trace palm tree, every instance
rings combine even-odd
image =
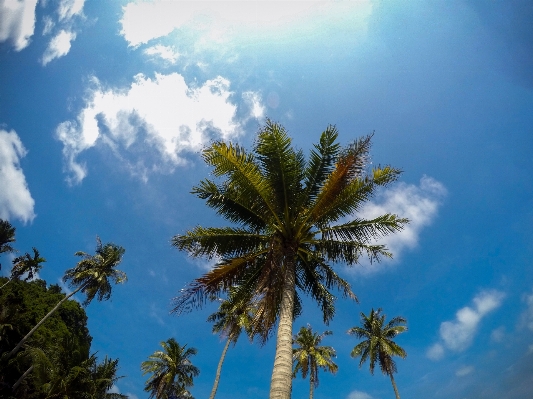
[[[362,327],[354,327],[348,330],[348,334],[354,335],[358,338],[364,338],[366,339],[354,347],[351,353],[352,357],[361,357],[359,368],[368,358],[370,362],[370,372],[373,374],[376,362],[378,362],[382,372],[390,377],[395,394],[397,399],[401,399],[392,374],[397,371],[396,365],[392,357],[397,356],[405,358],[407,355],[406,351],[392,340],[400,333],[407,331],[406,321],[403,317],[396,317],[392,319],[384,326],[386,315],[381,313],[383,309],[379,308],[377,311],[371,310],[369,317],[361,311],[361,319]]]
[[[173,337],[162,343],[163,351],[157,351],[150,355],[147,361],[142,362],[141,367],[143,375],[152,374],[145,384],[145,391],[150,393],[149,398],[164,399],[192,398],[191,393],[186,389],[193,386],[193,378],[199,375],[199,369],[191,363],[190,358],[198,353],[195,348],[186,348],[187,345],[180,346]]]
[[[0,219],[0,254],[10,252],[16,252],[16,249],[10,244],[16,241],[15,236],[15,228],[6,220]],[[0,268],[1,270],[1,263]]]
[[[0,253],[9,252],[17,252],[11,245],[11,243],[16,241],[15,236],[15,227],[12,226],[9,221],[0,219]]]
[[[310,376],[310,391],[309,398],[313,399],[314,388],[317,388],[319,384],[318,373],[319,368],[335,373],[339,368],[332,360],[336,355],[334,348],[329,346],[319,346],[322,340],[325,336],[333,334],[331,331],[326,331],[322,334],[314,333],[309,323],[306,327],[302,327],[298,333],[293,339],[293,343],[298,347],[293,349],[293,360],[295,363],[293,374],[294,378],[300,370],[303,379],[305,379],[308,373]]]
[[[332,125],[325,130],[307,162],[302,152],[291,147],[291,140],[281,125],[268,121],[259,133],[253,151],[249,152],[236,144],[216,142],[203,151],[204,162],[213,167],[213,176],[227,178],[220,185],[206,178],[192,191],[233,225],[229,227],[206,228],[199,226],[172,239],[173,246],[188,252],[190,256],[223,259],[211,271],[196,279],[175,298],[173,311],[180,314],[238,285],[237,296],[243,298],[256,298],[258,311],[251,327],[266,340],[278,320],[276,353],[271,382],[270,399],[290,399],[292,379],[292,323],[301,308],[301,299],[297,290],[312,297],[319,304],[326,324],[333,317],[335,296],[329,291],[336,287],[345,296],[356,299],[347,281],[339,277],[329,264],[337,262],[356,264],[364,254],[372,261],[391,256],[384,245],[375,244],[375,239],[400,230],[407,221],[389,213],[368,221],[354,216],[379,187],[388,185],[397,179],[401,171],[389,166],[367,169],[371,136],[363,137],[342,150],[336,142],[338,132]]]
[[[18,352],[22,346],[45,321],[66,301],[75,294],[80,291],[86,295],[86,299],[83,303],[84,306],[88,305],[95,297],[100,301],[109,299],[111,295],[112,287],[109,280],[113,280],[115,284],[124,283],[127,279],[126,274],[115,268],[121,263],[125,249],[112,243],[102,244],[99,237],[97,237],[97,244],[95,255],[90,255],[84,252],[78,252],[74,255],[82,257],[75,267],[67,270],[62,280],[69,283],[70,287],[75,289],[58,302],[58,304],[45,315],[29,333],[19,342],[15,348],[8,353],[7,358],[8,359]]]
[[[226,343],[217,367],[214,384],[209,399],[214,399],[218,386],[222,367],[226,353],[231,343],[235,345],[243,329],[243,327],[252,338],[250,328],[255,310],[255,304],[248,302],[237,302],[235,296],[236,287],[229,292],[228,299],[222,301],[219,307],[219,310],[208,317],[208,322],[214,322],[213,333],[219,333],[226,338]]]
[[[34,253],[33,257],[28,253],[13,259],[13,266],[11,270],[10,277],[8,281],[0,287],[0,289],[5,287],[8,283],[16,279],[20,279],[24,275],[26,274],[24,281],[32,280],[35,277],[42,267],[41,263],[46,262],[46,259],[40,256],[39,251],[34,247],[32,247]]]

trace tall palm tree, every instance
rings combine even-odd
[[[339,367],[333,362],[332,358],[336,357],[336,353],[333,347],[319,345],[324,337],[333,333],[330,331],[326,331],[322,334],[314,333],[311,327],[308,323],[307,327],[301,327],[300,331],[293,337],[293,343],[298,346],[293,349],[293,361],[295,362],[293,376],[294,378],[300,371],[304,380],[309,373],[310,379],[310,391],[309,398],[313,399],[314,388],[317,388],[319,384],[318,372],[320,368],[335,374]]]
[[[33,334],[62,304],[79,291],[86,295],[83,305],[88,305],[95,297],[100,301],[109,299],[111,295],[112,287],[109,280],[113,280],[115,284],[124,283],[127,279],[126,274],[115,268],[121,263],[125,249],[112,243],[102,244],[99,237],[97,237],[97,244],[95,255],[90,255],[84,252],[77,252],[75,255],[83,258],[75,267],[67,270],[64,275],[63,280],[69,284],[71,288],[75,288],[72,292],[59,301],[57,305],[46,314],[37,324],[17,345],[15,348],[8,353],[7,358],[9,359],[19,351],[22,346]]]
[[[270,399],[290,399],[292,379],[292,323],[301,308],[300,292],[311,296],[320,306],[326,323],[333,317],[335,296],[329,291],[336,287],[345,296],[356,299],[348,283],[337,275],[330,264],[341,261],[350,265],[357,264],[362,255],[367,255],[371,261],[379,261],[382,256],[391,257],[384,245],[376,245],[375,239],[400,230],[407,221],[391,214],[386,214],[370,220],[363,219],[354,215],[375,192],[378,187],[386,186],[397,179],[401,171],[390,166],[376,167],[371,170],[367,167],[371,136],[364,137],[343,149],[336,142],[338,134],[334,126],[327,127],[307,162],[302,152],[295,150],[287,133],[281,125],[268,121],[259,133],[252,153],[233,143],[215,142],[203,152],[204,161],[213,168],[213,176],[227,178],[219,184],[206,178],[192,191],[233,225],[229,227],[206,228],[199,226],[172,239],[173,246],[188,252],[190,256],[223,259],[211,271],[196,279],[174,299],[174,312],[180,313],[202,305],[207,300],[238,285],[237,297],[257,299],[258,309],[252,328],[266,340],[278,320],[276,353],[271,382]]]
[[[195,348],[187,348],[187,344],[182,346],[173,338],[169,338],[166,342],[161,342],[162,351],[157,351],[150,355],[147,361],[142,362],[141,367],[143,375],[152,374],[146,382],[144,390],[151,393],[149,398],[164,399],[193,398],[187,388],[193,387],[193,378],[199,375],[199,369],[191,363],[190,358],[198,353]]]
[[[214,323],[213,328],[213,333],[219,333],[226,338],[226,342],[218,364],[214,384],[209,399],[214,399],[218,386],[222,367],[226,353],[231,343],[235,345],[243,329],[247,331],[248,335],[252,338],[250,328],[256,309],[254,302],[249,302],[237,301],[235,295],[236,288],[230,289],[229,294],[227,299],[222,301],[219,307],[219,310],[208,317],[208,321]]]
[[[359,368],[366,360],[370,360],[370,372],[373,374],[376,362],[378,362],[382,372],[390,377],[395,394],[397,399],[401,399],[392,373],[397,371],[395,361],[391,358],[395,355],[405,359],[407,352],[392,340],[400,333],[407,331],[406,320],[402,317],[396,317],[392,319],[385,325],[385,321],[386,315],[381,313],[383,309],[379,308],[376,312],[373,308],[368,317],[361,311],[361,319],[362,327],[357,326],[348,330],[348,334],[354,335],[358,338],[364,338],[366,339],[354,347],[351,353],[352,357],[361,357]]]

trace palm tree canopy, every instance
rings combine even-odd
[[[295,362],[293,373],[294,378],[299,371],[304,379],[310,374],[312,382],[315,388],[319,385],[318,373],[319,367],[335,374],[339,367],[331,360],[336,357],[336,352],[332,346],[321,346],[320,343],[325,336],[333,334],[330,330],[320,334],[312,331],[311,325],[307,325],[307,327],[302,327],[294,337],[293,342],[296,346],[293,350],[293,361]]]
[[[349,265],[356,264],[364,254],[372,261],[391,256],[384,245],[375,244],[374,240],[400,230],[407,220],[391,214],[386,214],[370,220],[354,217],[353,214],[361,210],[362,204],[373,196],[378,187],[386,186],[397,179],[401,171],[389,166],[368,168],[368,153],[370,149],[371,136],[363,137],[343,149],[336,142],[338,134],[335,127],[328,126],[306,160],[302,152],[291,147],[291,140],[281,125],[268,121],[259,133],[252,153],[233,143],[215,142],[203,152],[204,161],[213,168],[213,175],[224,180],[218,183],[209,179],[202,180],[192,191],[233,225],[228,227],[207,228],[198,226],[182,235],[176,235],[172,240],[173,246],[188,252],[190,256],[222,259],[212,270],[195,280],[174,299],[174,312],[180,313],[202,305],[206,301],[235,286],[239,287],[235,295],[245,301],[256,300],[257,312],[252,323],[253,331],[260,334],[263,340],[267,339],[279,315],[288,268],[294,268],[296,292],[293,317],[297,316],[301,307],[300,293],[308,295],[318,303],[326,323],[335,315],[333,288],[339,289],[343,296],[357,299],[348,282],[337,275],[329,263],[343,262]]]
[[[187,344],[182,346],[173,338],[171,338],[165,342],[161,342],[162,351],[157,351],[150,355],[147,361],[142,362],[141,367],[143,375],[152,374],[147,381],[145,385],[145,391],[150,392],[150,398],[163,399],[169,399],[183,397],[192,397],[187,389],[193,385],[193,378],[199,375],[199,369],[191,363],[190,358],[198,353],[195,348],[187,348]]]
[[[13,252],[17,251],[10,244],[16,241],[15,236],[15,227],[12,226],[9,221],[0,219],[0,253],[9,252]]]
[[[33,249],[34,255],[32,256],[28,253],[19,257],[18,257],[13,260],[13,266],[11,272],[11,279],[18,279],[26,273],[25,281],[32,280],[42,267],[42,263],[46,262],[45,258],[41,257],[39,252],[34,246]]]
[[[121,262],[125,249],[112,243],[102,244],[100,238],[97,236],[97,245],[95,255],[91,255],[81,251],[74,254],[83,258],[75,267],[67,270],[63,279],[72,288],[77,288],[82,287],[81,290],[86,296],[84,306],[89,304],[95,297],[100,301],[110,299],[112,288],[110,281],[111,280],[116,284],[125,282],[127,278],[126,274],[122,271],[115,269]]]
[[[208,317],[207,321],[213,323],[213,333],[219,333],[235,344],[244,328],[252,341],[253,337],[251,326],[256,310],[256,304],[253,302],[239,301],[235,294],[237,290],[237,286],[229,290],[228,298],[221,301],[218,311],[212,314]]]
[[[376,312],[373,308],[368,317],[361,311],[361,321],[362,327],[357,326],[348,330],[348,334],[354,335],[359,339],[364,338],[364,340],[353,348],[351,355],[353,357],[361,357],[359,365],[360,368],[367,359],[370,363],[370,372],[373,374],[376,362],[379,363],[382,373],[390,375],[396,372],[396,365],[392,357],[398,356],[404,359],[407,355],[406,351],[392,340],[400,333],[407,331],[406,320],[402,317],[395,317],[385,324],[386,315],[381,313],[383,309],[379,308]]]

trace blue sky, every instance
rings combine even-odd
[[[213,139],[232,140],[250,148],[255,134],[267,117],[284,124],[293,138],[294,145],[307,151],[328,124],[336,124],[343,144],[374,131],[372,163],[391,164],[404,170],[401,181],[372,200],[362,213],[393,212],[412,219],[408,229],[385,241],[396,257],[388,262],[336,268],[349,280],[361,303],[339,299],[336,318],[325,327],[315,306],[307,302],[294,330],[309,323],[318,331],[333,330],[323,343],[336,347],[339,370],[335,376],[322,374],[315,398],[380,399],[394,397],[389,379],[378,372],[373,376],[348,355],[358,341],[345,332],[359,323],[359,314],[381,306],[389,317],[400,315],[408,320],[409,331],[396,339],[409,356],[399,361],[396,379],[401,396],[412,398],[528,398],[533,389],[533,182],[533,8],[529,1],[388,1],[261,3],[57,0],[0,1],[0,217],[17,226],[17,248],[25,252],[36,246],[47,260],[40,277],[55,284],[76,261],[75,251],[94,252],[96,234],[127,249],[122,266],[130,281],[114,289],[112,300],[87,306],[94,351],[120,360],[122,378],[115,389],[136,399],[147,398],[139,364],[170,337],[199,349],[194,361],[201,371],[192,391],[197,398],[208,396],[223,343],[205,320],[217,305],[178,317],[169,314],[171,300],[188,282],[213,266],[206,261],[191,260],[170,246],[171,237],[194,227],[225,224],[189,191],[208,171],[198,154]],[[262,347],[242,339],[227,354],[217,398],[267,398],[275,348],[272,340]],[[298,378],[293,384],[293,398],[307,396],[309,382]]]

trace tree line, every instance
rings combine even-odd
[[[388,186],[397,180],[401,171],[388,165],[368,167],[372,135],[361,138],[343,148],[337,143],[338,133],[334,126],[328,126],[306,160],[302,151],[294,149],[291,140],[283,126],[268,120],[258,133],[253,149],[249,151],[237,144],[216,141],[203,151],[203,159],[212,169],[215,180],[205,178],[191,191],[231,224],[226,227],[198,227],[173,237],[172,245],[191,256],[221,259],[210,271],[194,280],[174,299],[172,312],[179,315],[226,296],[218,311],[208,319],[214,323],[213,330],[224,335],[227,341],[218,366],[211,398],[215,396],[225,354],[230,344],[235,343],[242,330],[263,343],[275,332],[276,350],[270,389],[270,399],[290,399],[294,374],[310,375],[310,398],[318,384],[318,368],[336,371],[332,358],[335,353],[332,347],[319,347],[320,342],[329,332],[318,335],[307,326],[293,337],[293,323],[302,311],[302,296],[307,295],[316,302],[326,325],[335,316],[335,290],[344,297],[357,301],[349,283],[335,272],[334,264],[356,265],[364,258],[374,263],[393,255],[377,240],[401,230],[408,220],[389,213],[366,220],[357,214],[379,188]],[[157,399],[191,397],[189,390],[199,372],[189,359],[197,350],[179,344],[173,338],[161,343],[163,350],[155,352],[140,366],[144,374],[151,374],[144,389]],[[82,259],[76,267],[67,271],[64,279],[74,290],[52,309],[46,317],[56,312],[71,295],[79,291],[87,297],[83,305],[88,305],[95,297],[99,300],[108,299],[111,293],[110,279],[119,284],[126,280],[126,275],[116,269],[125,250],[113,244],[102,245],[98,238],[95,256],[76,252]],[[369,315],[361,314],[362,326],[350,329],[349,333],[365,339],[352,350],[352,356],[361,358],[360,365],[369,360],[372,374],[376,364],[390,377],[397,399],[399,395],[393,376],[396,369],[392,356],[406,357],[405,351],[392,341],[395,336],[406,330],[405,320],[398,316],[385,325],[385,315],[372,309]],[[1,355],[3,364],[16,355],[40,326],[39,323],[11,350]],[[23,259],[21,267],[36,263],[40,256],[35,249],[33,255]],[[12,272],[11,280],[21,276]],[[5,241],[6,248],[10,249],[11,241]]]

